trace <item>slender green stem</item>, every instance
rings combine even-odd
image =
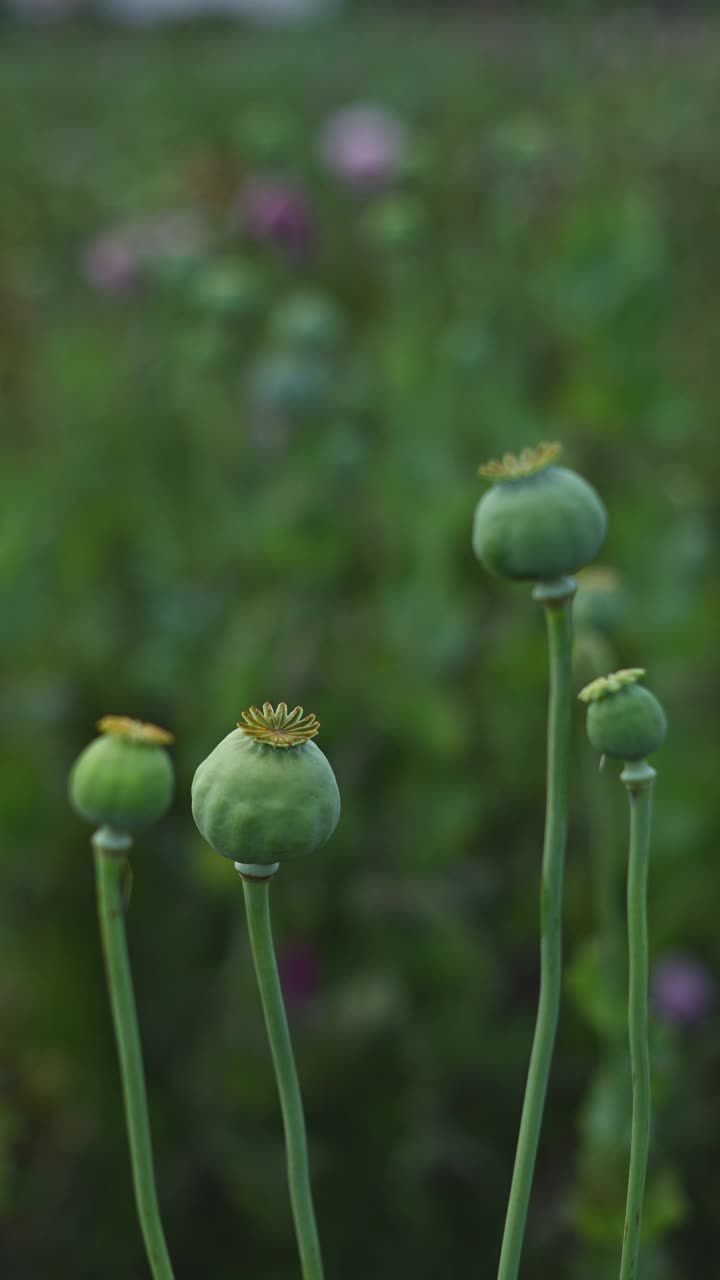
[[[93,838],[95,857],[99,920],[104,952],[109,993],[118,1051],[137,1211],[152,1273],[154,1280],[174,1280],[160,1216],[155,1179],[141,1048],[125,932],[126,897],[130,874],[128,852],[130,840],[102,828]]]
[[[242,878],[251,944],[264,1015],[276,1076],[284,1125],[290,1197],[304,1280],[323,1280],[323,1268],[312,1197],[303,1106],[274,950],[269,911],[269,878],[257,879],[243,874]]]
[[[641,1222],[649,1148],[651,1103],[648,1040],[648,975],[647,886],[652,807],[652,786],[654,771],[649,769],[643,780],[637,781],[639,768],[627,766],[621,776],[628,789],[630,804],[630,833],[627,902],[629,957],[629,986],[628,1019],[633,1089],[633,1108],[630,1161],[620,1280],[637,1280],[640,1247]]]
[[[544,597],[536,588],[536,598],[544,599],[549,643],[550,683],[547,749],[547,800],[542,872],[540,925],[541,933],[539,1002],[497,1280],[517,1280],[559,1012],[562,974],[562,913],[564,858],[567,824],[572,632],[571,605],[574,584],[570,583],[565,598]]]

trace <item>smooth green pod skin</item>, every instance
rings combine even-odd
[[[593,488],[577,474],[567,469],[551,465],[533,474],[497,481],[483,496],[476,507],[472,543],[476,555],[488,571],[497,576],[519,581],[542,581],[574,573],[594,559],[603,545],[607,529],[607,515],[604,505]]]
[[[587,731],[591,745],[604,755],[629,761],[643,759],[661,746],[665,739],[667,728],[667,722],[664,710],[654,695],[644,686],[637,684],[628,684],[623,688],[588,704],[587,719]]]
[[[173,767],[168,754],[161,745],[140,742],[114,734],[107,734],[92,741],[77,758],[70,775],[69,798],[74,811],[98,827],[106,826],[120,830],[131,830],[157,820],[165,813],[171,802],[173,790]]]
[[[235,861],[265,865],[298,858],[313,852],[326,843],[336,827],[340,813],[340,796],[332,768],[321,750],[311,740],[282,750],[256,742],[240,728],[229,734],[198,767],[192,785],[192,811],[198,829],[211,846],[223,856]]]

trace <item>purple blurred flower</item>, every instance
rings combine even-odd
[[[147,267],[153,263],[192,256],[203,247],[207,239],[207,232],[200,218],[195,213],[181,210],[153,218],[108,229],[94,237],[85,248],[81,257],[81,270],[88,283],[97,290],[115,296],[126,296],[139,284]]]
[[[296,185],[286,180],[275,178],[252,177],[244,185],[237,196],[237,207],[243,229],[251,238],[276,244],[292,257],[303,257],[310,248],[312,231],[310,212],[304,192]]]
[[[715,999],[715,985],[707,970],[690,956],[679,954],[670,954],[658,961],[654,967],[651,984],[651,1000],[657,1016],[666,1022],[681,1026],[689,1026],[702,1020],[709,1014]]]
[[[383,107],[370,104],[357,104],[339,111],[327,121],[321,133],[319,143],[320,154],[327,168],[338,177],[353,186],[365,189],[375,189],[389,184],[401,174],[407,161],[408,149],[407,131],[402,121]]]
[[[290,1011],[301,1012],[313,997],[318,987],[318,979],[316,955],[312,947],[304,941],[298,941],[285,947],[279,954],[279,969],[283,993]]]

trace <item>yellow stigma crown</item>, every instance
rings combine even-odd
[[[135,742],[152,745],[168,745],[174,741],[174,734],[155,724],[140,721],[126,716],[106,715],[97,722],[97,728],[101,733],[125,737]]]
[[[632,668],[630,669],[623,669],[604,677],[598,677],[583,688],[578,695],[579,700],[588,703],[598,701],[613,693],[619,692],[622,688],[638,682],[645,674],[645,669]]]
[[[479,475],[488,479],[519,479],[528,477],[548,467],[562,452],[562,445],[558,442],[542,442],[534,448],[526,447],[517,455],[508,452],[500,459],[493,459],[479,467]]]

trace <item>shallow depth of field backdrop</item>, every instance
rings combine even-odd
[[[249,958],[239,885],[231,866],[202,846],[189,814],[193,768],[253,701],[287,699],[317,713],[344,800],[342,823],[325,853],[281,871],[273,890],[276,928],[307,1110],[319,1218],[330,1279],[494,1276],[534,1018],[538,880],[544,796],[545,663],[543,618],[525,588],[492,582],[473,560],[468,539],[480,461],[552,437],[606,498],[612,525],[603,562],[623,572],[625,610],[612,639],[614,665],[644,665],[670,716],[671,736],[660,757],[651,884],[654,961],[680,956],[709,995],[719,974],[718,491],[720,483],[720,25],[624,10],[613,19],[443,16],[443,10],[367,12],[360,7],[314,25],[273,30],[211,24],[136,31],[83,22],[25,27],[6,18],[0,30],[0,657],[0,1268],[7,1280],[144,1276],[94,909],[89,832],[66,808],[66,770],[104,712],[154,719],[176,732],[177,795],[171,817],[137,840],[130,926],[162,1201],[179,1280],[290,1280],[297,1276],[277,1100]],[[588,768],[579,706],[567,900],[568,980],[528,1235],[524,1276],[595,1280],[616,1274],[625,1176],[626,1068],[598,1074],[615,1019],[589,942],[596,928],[586,803],[610,805],[608,847],[626,837],[615,769]],[[656,1105],[643,1280],[687,1280],[716,1256],[720,1186],[720,1018],[710,998],[693,1008],[658,1007],[652,1028]],[[380,181],[338,171],[333,117],[358,101],[382,108],[389,167]]]

